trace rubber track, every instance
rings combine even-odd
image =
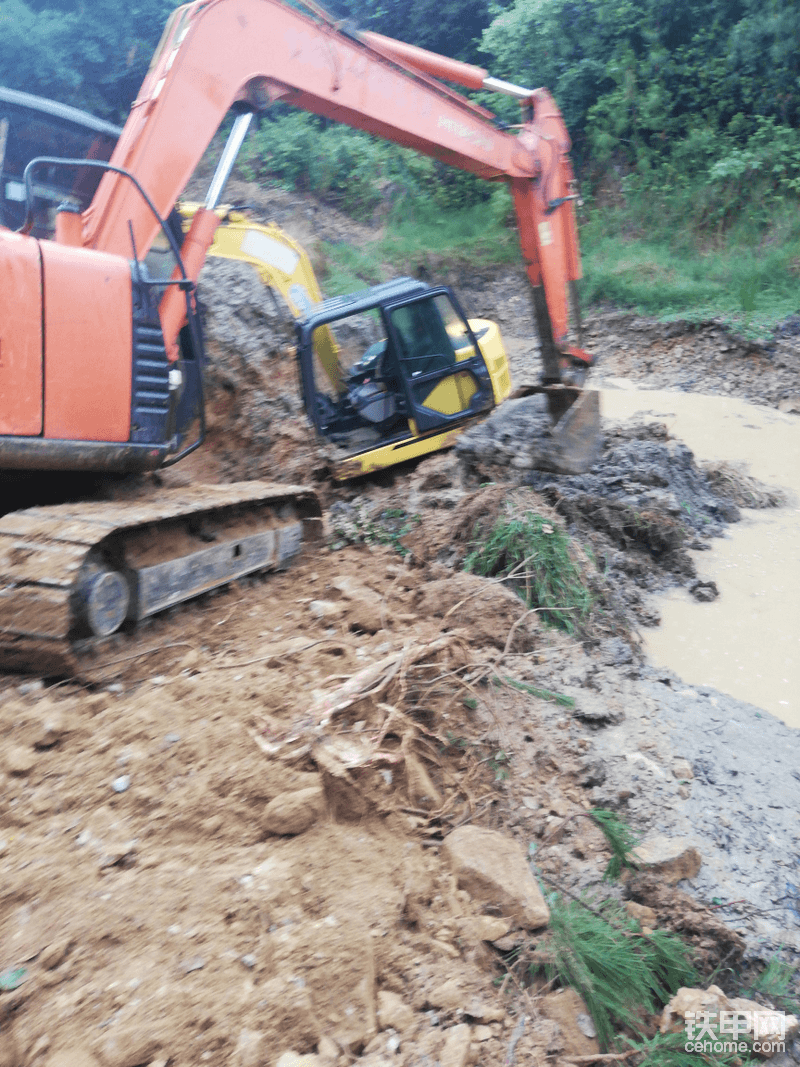
[[[106,502],[92,501],[30,508],[0,517],[0,670],[59,675],[80,675],[88,664],[100,667],[106,643],[118,653],[119,638],[77,643],[72,640],[73,620],[70,599],[77,575],[88,552],[110,535],[185,518],[212,517],[215,512],[233,507],[245,515],[248,507],[295,505],[304,523],[304,545],[321,537],[320,507],[313,491],[305,487],[252,482],[162,490],[157,499]]]

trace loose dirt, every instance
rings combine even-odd
[[[541,478],[491,445],[525,409],[476,431],[454,452],[350,486],[333,487],[300,410],[288,336],[259,293],[234,269],[208,292],[212,411],[208,444],[178,468],[137,487],[255,477],[315,484],[327,509],[327,544],[282,574],[240,582],[147,623],[133,654],[119,637],[117,668],[103,683],[7,676],[0,679],[0,1065],[275,1064],[286,1051],[315,1055],[312,1065],[566,1063],[597,1050],[578,1030],[579,1002],[557,1021],[511,961],[536,936],[459,888],[439,845],[455,827],[473,825],[500,831],[532,855],[545,891],[598,890],[609,855],[601,833],[585,814],[595,804],[614,808],[639,831],[696,838],[704,861],[689,904],[644,879],[625,892],[656,909],[663,925],[687,929],[706,966],[767,958],[782,944],[800,951],[797,935],[798,735],[764,713],[641,664],[636,627],[653,619],[648,594],[665,583],[693,581],[688,549],[736,518],[736,509],[662,426],[610,426],[599,471],[583,480]],[[582,566],[601,563],[593,582],[602,612],[576,637],[548,628],[503,584],[460,572],[476,523],[500,514],[508,498],[572,532]],[[616,375],[646,375],[641,349],[674,384],[718,381],[738,394],[791,405],[797,354],[792,337],[756,354],[715,327],[679,329],[610,314],[589,321],[590,340]],[[520,379],[537,371],[521,271],[483,278],[462,277],[458,289],[471,313],[500,320]],[[359,227],[281,193],[272,217],[285,226],[305,217],[308,233],[358,241]]]

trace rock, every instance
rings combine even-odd
[[[309,603],[308,608],[311,614],[317,619],[330,618],[336,618],[343,614],[345,610],[345,606],[339,602],[323,600],[314,600]]]
[[[317,1047],[317,1053],[326,1065],[335,1063],[339,1056],[340,1049],[333,1040],[328,1037],[323,1035],[319,1040]]]
[[[501,1021],[505,1018],[506,1014],[505,1008],[501,1005],[487,1002],[478,998],[471,998],[463,1007],[464,1015],[483,1023],[497,1022]]]
[[[324,810],[325,798],[323,789],[319,785],[296,791],[283,793],[275,797],[266,805],[261,818],[261,827],[267,834],[284,835],[297,835],[309,829],[317,820]]]
[[[582,690],[580,695],[572,712],[573,716],[592,726],[617,725],[625,719],[625,712],[623,706],[616,700],[605,695],[597,694]]]
[[[483,941],[494,942],[504,937],[510,930],[513,924],[506,918],[484,915],[466,917],[459,922],[460,935],[469,942],[476,943]]]
[[[690,761],[686,759],[676,759],[673,763],[672,772],[675,778],[679,780],[688,781],[694,779],[694,773]]]
[[[159,1038],[143,1022],[141,1030],[134,1026],[111,1027],[108,1036],[101,1041],[97,1050],[105,1067],[139,1067],[154,1060],[161,1046]]]
[[[701,602],[710,602],[716,599],[719,595],[718,587],[714,581],[697,581],[690,588],[690,592],[695,599]]]
[[[690,844],[683,838],[670,838],[663,835],[659,835],[643,842],[632,851],[631,856],[638,863],[655,871],[669,884],[673,885],[682,880],[695,878],[699,872],[702,862],[698,849]]]
[[[99,1061],[85,1048],[80,1045],[54,1051],[44,1063],[42,1067],[100,1067]]]
[[[593,1020],[590,1015],[584,1013],[580,1013],[576,1016],[575,1021],[579,1029],[586,1037],[593,1038],[597,1036],[596,1028]]]
[[[466,1067],[469,1058],[471,1038],[471,1026],[462,1023],[448,1029],[445,1036],[445,1040],[439,1058],[441,1067]]]
[[[111,787],[115,793],[122,793],[127,791],[130,787],[131,783],[131,779],[129,775],[121,775],[112,782]]]
[[[46,700],[44,708],[40,705],[37,709],[37,718],[32,724],[30,739],[34,747],[38,749],[48,749],[54,746],[66,732],[66,721],[63,713],[60,708]]]
[[[594,1035],[587,1033],[586,1019],[592,1023],[585,1003],[575,990],[567,989],[548,994],[537,1001],[537,1007],[541,1015],[558,1025],[558,1039],[556,1043],[559,1049],[563,1051],[565,1060],[572,1056],[586,1056],[599,1053],[599,1046]]]
[[[240,1033],[233,1054],[232,1061],[233,1067],[261,1067],[265,1060],[264,1037],[262,1033],[245,1028]]]
[[[462,1007],[465,993],[458,978],[451,978],[432,989],[425,998],[427,1005],[445,1010],[452,1010]]]
[[[4,758],[4,765],[7,772],[12,775],[23,776],[28,775],[35,765],[35,757],[34,753],[30,748],[20,745],[10,745],[5,749]]]
[[[317,1054],[299,1054],[293,1051],[287,1051],[281,1055],[275,1063],[275,1067],[324,1067],[323,1062]]]
[[[39,962],[43,968],[49,970],[58,966],[63,960],[67,954],[71,943],[69,939],[62,939],[52,943],[44,949],[39,958]]]
[[[580,785],[586,788],[602,785],[605,781],[607,777],[607,771],[605,763],[600,759],[586,759],[582,764],[580,776],[578,780]]]
[[[652,928],[656,925],[657,917],[656,912],[650,907],[631,901],[625,902],[625,910],[629,916],[639,922],[640,926]]]
[[[694,1022],[695,1029],[699,1026],[699,1017],[705,1022],[706,1017],[715,1030],[720,1021],[720,1012],[729,1012],[736,1015],[737,1025],[741,1027],[738,1038],[752,1043],[756,1039],[763,1044],[775,1042],[791,1042],[800,1030],[800,1024],[797,1017],[768,1009],[763,1004],[743,998],[728,999],[719,987],[712,985],[705,989],[682,987],[667,1004],[661,1016],[660,1033],[676,1033],[687,1029],[687,1019]],[[697,1030],[694,1036],[701,1040],[705,1038]],[[733,1040],[732,1033],[725,1040]],[[758,1028],[758,1036],[753,1032]],[[687,1032],[687,1039],[692,1039]]]
[[[377,993],[377,1019],[380,1029],[385,1030],[391,1028],[401,1033],[411,1027],[414,1022],[414,1010],[397,994],[386,990],[382,990]]]
[[[460,889],[464,889],[475,899],[487,904],[498,904],[503,913],[511,916],[527,928],[535,929],[546,925],[549,920],[549,910],[528,866],[524,852],[518,844],[496,831],[465,825],[450,833],[443,842],[442,851],[450,865]]]

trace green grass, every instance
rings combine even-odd
[[[546,623],[573,634],[579,625],[588,618],[595,600],[586,583],[581,570],[571,554],[569,539],[565,533],[541,516],[528,511],[522,518],[499,519],[488,532],[476,532],[470,551],[464,562],[464,570],[486,577],[505,577],[530,608],[539,610],[542,618]]]
[[[540,960],[532,966],[535,971],[543,968],[548,978],[572,987],[582,996],[593,1019],[601,1049],[609,1049],[617,1031],[624,1028],[643,1037],[647,1015],[656,1012],[679,987],[693,984],[697,976],[688,958],[687,947],[674,935],[659,930],[647,937],[638,934],[638,924],[628,916],[617,902],[607,901],[587,907],[587,901],[566,901],[555,893],[549,897],[550,921],[547,940],[537,951]]]
[[[380,245],[381,254],[390,261],[403,261],[427,251],[433,252],[439,257],[489,264],[518,262],[520,258],[519,246],[515,230],[503,224],[511,208],[510,196],[505,186],[497,186],[488,201],[457,209],[445,210],[416,200],[391,217]]]
[[[767,336],[775,324],[800,309],[800,216],[796,204],[775,206],[769,224],[760,226],[743,215],[725,233],[711,238],[707,233],[666,226],[643,218],[637,205],[592,211],[581,229],[584,276],[581,296],[586,306],[605,302],[662,318],[719,319],[741,334],[751,338]]]

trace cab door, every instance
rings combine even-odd
[[[489,410],[494,406],[491,378],[477,339],[453,295],[446,287],[429,291],[422,296],[389,305],[386,309],[390,343],[387,347],[384,375],[394,374],[405,395],[408,412],[420,434],[458,423],[466,416]]]

